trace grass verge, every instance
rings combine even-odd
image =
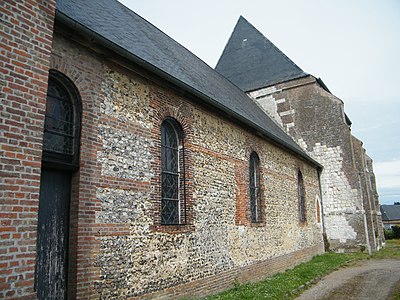
[[[235,284],[234,288],[216,295],[206,298],[208,300],[214,300],[251,299],[255,300],[262,299],[274,299],[278,300],[285,299],[293,299],[307,286],[336,269],[347,264],[351,261],[370,258],[375,259],[384,258],[393,258],[400,259],[400,240],[389,240],[383,249],[375,253],[370,257],[368,255],[360,253],[349,253],[343,254],[331,253],[327,253],[315,257],[309,261],[301,264],[292,269],[279,273],[260,282],[248,284]]]
[[[387,258],[400,259],[400,239],[395,239],[391,240],[387,240],[386,243],[385,247],[379,251],[372,254],[371,258]]]
[[[297,295],[299,290],[301,290],[307,285],[327,274],[350,261],[365,257],[365,254],[355,253],[344,254],[326,253],[315,257],[309,261],[301,264],[292,269],[279,273],[260,282],[240,285],[238,284],[232,289],[222,293],[206,298],[208,300],[248,299],[292,299]]]

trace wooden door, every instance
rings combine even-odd
[[[37,249],[36,282],[37,295],[39,299],[66,299],[67,295],[68,244],[69,220],[69,211],[71,188],[71,173],[67,171],[43,168],[41,175],[40,198],[39,203]]]

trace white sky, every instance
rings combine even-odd
[[[352,129],[354,135],[363,141],[368,154],[374,159],[381,204],[392,204],[400,199],[400,121],[400,0],[278,0],[205,0],[199,1],[177,0],[118,0],[124,4],[184,46],[212,67],[216,64],[240,15],[244,17],[301,68],[306,72],[317,77],[321,77],[332,93],[344,101],[346,113],[353,122]]]

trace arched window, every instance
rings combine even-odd
[[[43,144],[43,161],[46,163],[60,164],[65,166],[78,167],[79,153],[80,129],[80,117],[81,119],[79,96],[74,85],[63,75],[55,71],[51,71],[49,77],[44,129]]]
[[[260,188],[260,173],[259,158],[256,152],[252,152],[250,156],[250,173],[249,175],[250,197],[251,222],[257,223],[262,221],[261,197]]]
[[[186,199],[184,151],[183,138],[183,131],[179,123],[175,120],[171,118],[166,118],[161,125],[161,151],[162,173],[162,189],[161,212],[161,224],[166,225],[171,225],[186,224]]]
[[[299,221],[303,223],[304,222],[306,222],[306,212],[305,193],[304,182],[302,173],[299,169],[298,174],[298,197]]]

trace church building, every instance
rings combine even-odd
[[[330,93],[320,80],[303,72],[246,21],[241,17],[215,70],[164,33],[116,0],[39,0],[35,1],[7,1],[1,6],[0,105],[0,199],[1,245],[0,298],[49,299],[170,299],[206,296],[232,287],[235,283],[256,281],[306,261],[328,249],[353,251],[361,246],[377,249],[381,244],[379,205],[371,161],[366,155],[361,142],[352,136],[342,102]],[[231,39],[238,33],[238,40],[251,51],[255,62],[267,72],[243,68],[241,54]],[[326,115],[332,117],[332,133],[319,129]],[[269,46],[278,54],[271,65],[263,64]],[[249,48],[265,42],[265,52]],[[227,69],[229,61],[237,63],[238,70]],[[307,110],[306,100],[316,107],[314,111]],[[323,102],[330,111],[323,115]],[[334,141],[334,134],[340,134],[340,141]]]

